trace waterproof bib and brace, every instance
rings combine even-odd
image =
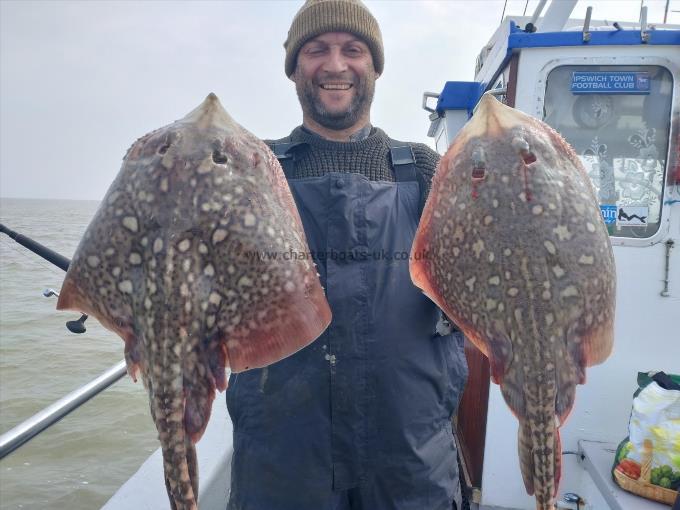
[[[354,507],[366,510],[451,510],[454,499],[460,509],[460,488],[457,472],[457,456],[450,420],[456,408],[468,372],[460,332],[441,336],[434,334],[440,311],[410,282],[408,257],[419,220],[421,192],[413,164],[394,164],[396,182],[372,181],[357,173],[330,173],[320,177],[288,179],[333,316],[330,326],[316,341],[293,355],[266,368],[231,375],[226,401],[234,427],[234,446],[229,510],[342,510]]]

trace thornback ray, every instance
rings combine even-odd
[[[263,142],[234,122],[213,93],[197,108],[180,120],[139,138],[127,152],[121,168],[84,235],[74,255],[63,284],[57,308],[82,311],[93,316],[124,340],[128,371],[135,380],[140,371],[148,392],[151,414],[158,430],[163,454],[166,485],[172,509],[197,509],[198,479],[194,443],[199,440],[207,425],[216,389],[223,391],[227,388],[226,369],[236,372],[265,366],[285,358],[314,341],[328,325],[332,317],[311,256],[297,209],[277,159]],[[291,252],[300,257],[279,256]]]
[[[411,279],[459,326],[469,340],[489,358],[492,380],[500,385],[503,397],[520,423],[518,441],[520,465],[527,493],[535,495],[538,510],[553,509],[560,476],[561,450],[558,429],[573,407],[576,385],[585,383],[585,367],[603,362],[612,351],[615,302],[615,268],[611,245],[594,190],[577,156],[567,142],[547,124],[502,104],[490,95],[483,96],[472,119],[464,126],[438,165],[412,249],[410,267]]]

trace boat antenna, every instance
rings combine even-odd
[[[500,22],[502,23],[503,21],[504,16],[508,0],[505,0],[502,13]]]
[[[663,23],[666,24],[667,22],[667,17],[669,9],[670,0],[666,0],[665,6],[664,17]]]
[[[527,15],[526,14],[526,13],[528,6],[529,0],[526,0],[525,7],[524,6],[523,16]]]

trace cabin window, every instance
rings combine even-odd
[[[611,236],[642,238],[650,237],[659,231],[668,149],[673,82],[671,74],[666,68],[659,66],[570,66],[555,67],[548,75],[544,106],[544,120],[561,134],[572,145],[590,177],[597,192],[602,213]]]

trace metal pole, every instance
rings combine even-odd
[[[121,361],[87,384],[70,393],[5,433],[0,438],[0,460],[44,430],[57,422],[62,418],[123,377],[127,371],[125,361]]]
[[[536,25],[536,23],[547,2],[547,0],[540,0],[539,3],[536,8],[529,23],[533,25]]]
[[[553,0],[550,4],[542,18],[540,26],[540,32],[561,32],[567,23],[574,9],[577,4],[577,0]]]
[[[641,43],[648,43],[650,34],[647,28],[647,14],[648,10],[647,5],[641,8],[640,18],[641,34]]]
[[[664,285],[663,289],[660,294],[664,297],[670,297],[669,287],[670,279],[669,280],[670,264],[670,253],[674,246],[675,242],[671,238],[665,242],[665,260],[664,281],[663,279]]]
[[[591,41],[590,26],[592,11],[592,6],[588,6],[587,9],[583,29],[583,42],[585,43]]]

